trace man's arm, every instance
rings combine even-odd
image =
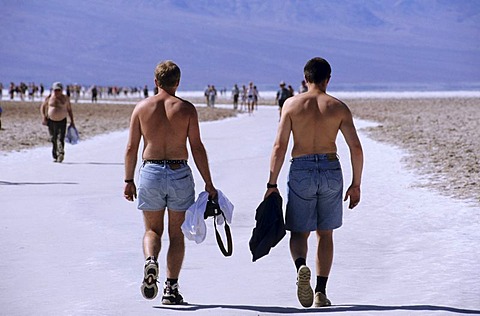
[[[346,106],[346,111],[344,117],[341,122],[340,129],[345,139],[350,151],[352,170],[352,182],[350,186],[347,190],[344,200],[345,201],[350,197],[349,208],[352,209],[359,203],[360,199],[360,190],[361,180],[363,168],[363,150],[354,125],[352,115],[349,109]]]
[[[288,106],[291,102],[287,101],[284,107],[284,110],[281,117],[277,133],[276,139],[273,146],[270,164],[270,170],[268,183],[270,184],[277,185],[278,176],[282,167],[285,157],[288,146],[292,125],[290,116],[288,112]],[[268,188],[265,194],[265,199],[273,192],[278,192],[278,188]]]
[[[41,105],[40,109],[40,113],[42,118],[42,123],[43,125],[47,125],[47,117],[48,101],[50,96],[47,96]]]
[[[136,108],[134,110],[131,117],[129,132],[129,136],[125,156],[125,179],[124,196],[127,200],[132,201],[136,198],[136,187],[134,183],[134,177],[135,169],[137,162],[137,158],[140,140],[141,140],[141,131],[140,124]]]
[[[187,134],[194,161],[205,183],[205,191],[209,192],[209,197],[213,198],[216,196],[217,192],[213,184],[210,173],[207,154],[204,146],[201,140],[199,127],[198,116],[196,109],[192,105],[192,114],[189,120],[188,134]]]

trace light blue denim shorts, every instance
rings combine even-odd
[[[289,173],[288,186],[288,199],[286,211],[286,229],[295,232],[303,232],[319,230],[330,230],[338,228],[342,225],[343,208],[342,204],[343,182],[342,169],[339,161],[335,154],[315,154],[297,157],[292,159]]]
[[[195,195],[195,188],[194,181],[191,169],[186,162],[178,165],[178,169],[172,170],[168,164],[144,163],[140,169],[137,197],[138,195],[138,209],[152,211],[164,210],[166,207],[170,210],[185,211],[194,203]]]

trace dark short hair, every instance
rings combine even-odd
[[[320,57],[316,57],[309,60],[306,64],[304,68],[304,75],[307,82],[318,84],[322,82],[326,79],[329,79],[331,74],[331,67],[329,63],[324,59]]]
[[[173,61],[169,60],[160,62],[156,67],[154,73],[157,81],[160,87],[165,88],[170,88],[174,87],[179,83],[181,74],[180,69]]]

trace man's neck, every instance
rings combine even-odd
[[[321,93],[326,93],[327,84],[323,83],[320,84],[308,83],[307,82],[308,92],[313,91],[315,91]]]
[[[175,96],[176,91],[177,89],[176,87],[170,88],[164,88],[158,87],[159,91],[164,91],[170,95]]]

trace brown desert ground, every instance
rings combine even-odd
[[[369,136],[376,140],[394,145],[405,150],[407,154],[404,158],[405,165],[423,176],[418,185],[435,189],[443,194],[480,203],[480,167],[479,163],[480,153],[480,98],[414,98],[390,99],[377,98],[373,99],[344,99],[356,118],[375,122],[379,125],[366,129]],[[40,102],[21,102],[1,101],[3,113],[1,117],[3,130],[0,131],[0,154],[41,146],[49,146],[47,128],[41,124],[39,110]],[[133,104],[82,103],[73,105],[75,121],[82,140],[101,134],[128,128],[129,118],[134,106]],[[197,107],[201,121],[216,120],[234,116],[237,112],[227,109]],[[261,104],[274,104],[274,100],[262,100]],[[203,99],[191,99],[193,103],[203,103]]]
[[[424,181],[419,185],[436,189],[444,194],[458,198],[472,200],[480,203],[480,98],[417,98],[413,99],[359,99],[346,101],[354,116],[361,119],[378,122],[378,126],[367,128],[369,136],[376,140],[393,144],[403,149],[408,153],[404,158],[405,165],[421,174]]]
[[[5,152],[16,151],[41,146],[49,146],[48,131],[47,127],[41,124],[40,108],[41,102],[22,102],[8,101],[0,103],[3,109],[2,120],[2,124],[3,130],[0,131],[0,154]],[[72,105],[75,123],[81,140],[87,139],[100,134],[127,129],[128,129],[130,116],[135,106],[133,103],[124,104],[102,103],[80,103]],[[209,121],[222,119],[236,115],[235,111],[227,109],[199,107],[197,109],[200,121]]]

